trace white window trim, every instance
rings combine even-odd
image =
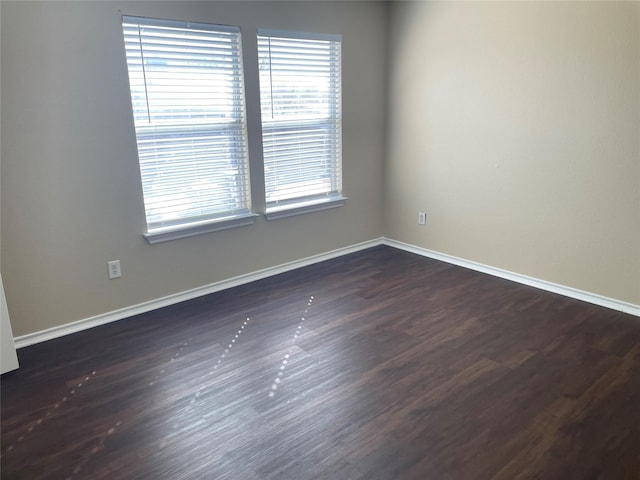
[[[184,224],[177,226],[158,229],[145,233],[144,236],[150,245],[156,244],[174,240],[218,231],[246,226],[254,224],[256,219],[260,215],[252,213],[236,215],[210,221],[196,222],[189,224]]]
[[[269,36],[285,38],[315,40],[338,41],[342,41],[342,35],[338,34],[313,33],[307,32],[299,32],[286,30],[268,29],[257,29],[257,36]]]
[[[340,207],[342,207],[348,198],[343,196],[337,197],[328,197],[318,200],[309,200],[282,205],[268,208],[264,215],[266,219],[270,221],[282,218],[304,214],[319,211]]]

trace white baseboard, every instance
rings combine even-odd
[[[640,317],[640,306],[600,295],[561,285],[494,267],[452,256],[395,240],[384,238],[382,243],[389,246],[420,255],[477,271],[508,280],[565,296]]]
[[[242,275],[157,299],[76,321],[67,324],[20,336],[13,339],[17,349],[116,321],[195,298],[241,285],[306,266],[383,244],[395,248],[470,269],[583,301],[640,317],[640,306],[531,277],[434,251],[387,238],[379,238],[346,247]]]
[[[20,336],[13,338],[17,349],[81,331],[116,321],[195,298],[241,285],[313,264],[383,244],[383,239],[379,238],[345,247],[320,254],[242,275],[157,299],[94,316],[44,330]]]

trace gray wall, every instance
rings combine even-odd
[[[392,2],[389,53],[389,143],[385,173],[385,234],[391,238],[440,252],[639,305],[640,301],[640,2]],[[417,226],[417,211],[428,212],[427,227]]]
[[[1,269],[15,335],[24,335],[382,236],[640,305],[640,4],[631,2],[580,3],[542,2],[390,2],[227,2],[1,2],[1,134]],[[149,246],[142,237],[145,226],[120,22],[121,14],[150,16],[241,25],[243,35],[252,173],[260,172],[258,89],[255,32],[258,27],[343,34],[344,192],[349,198],[345,207],[271,222],[259,218],[257,225]],[[124,277],[108,281],[106,261],[120,258]],[[417,226],[417,211],[427,210],[428,226]],[[262,209],[261,186],[255,183],[254,204]]]
[[[13,2],[1,2],[1,100],[2,104],[1,268],[15,336],[27,334],[233,277],[382,236],[381,210],[384,115],[386,4],[361,2]],[[256,28],[267,28],[343,34],[343,192],[350,200],[341,208],[268,222],[261,217],[254,226],[203,235],[151,246],[142,238],[145,224],[121,26],[122,14],[239,25],[242,30],[252,173],[261,172],[258,75],[257,68]],[[123,278],[108,281],[106,261],[121,259]],[[253,201],[259,211],[264,203],[259,184]]]

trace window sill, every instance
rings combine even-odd
[[[344,202],[348,198],[340,196],[336,198],[307,201],[289,204],[283,206],[269,207],[266,209],[265,216],[267,220],[276,220],[282,218],[335,208],[343,206]]]
[[[146,233],[144,235],[149,244],[155,244],[208,233],[223,230],[250,225],[255,223],[255,219],[259,215],[251,213],[247,213],[231,217],[176,226],[156,229]]]

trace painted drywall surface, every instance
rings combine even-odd
[[[381,177],[384,129],[384,62],[386,7],[380,3],[281,2],[1,2],[2,146],[2,273],[15,335],[27,334],[269,267],[378,237],[382,234],[381,207]],[[145,227],[120,16],[134,15],[238,25],[242,30],[252,175],[261,175],[260,131],[258,97],[256,28],[266,28],[343,34],[343,186],[347,200],[345,207],[269,222],[260,217],[255,225],[149,246],[142,237]],[[121,259],[123,277],[108,281],[106,261]],[[264,204],[260,184],[254,188],[254,204],[258,212]]]
[[[385,235],[407,243],[640,305],[640,2],[468,2],[393,2],[391,6],[388,102],[389,107],[388,158],[385,167]],[[417,212],[427,211],[427,226],[417,225]]]

